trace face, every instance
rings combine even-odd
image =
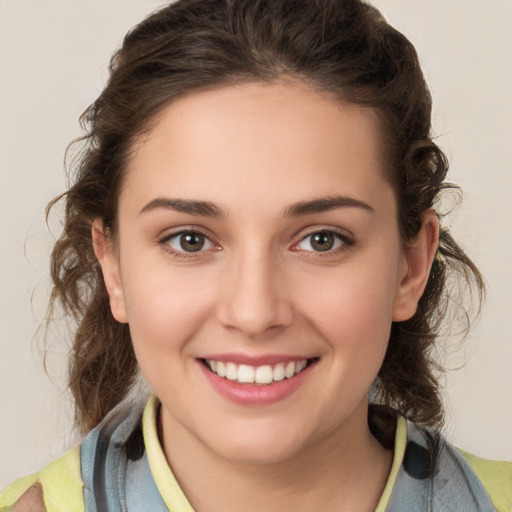
[[[96,250],[102,265],[114,316],[129,325],[140,369],[162,403],[161,419],[164,439],[180,439],[226,458],[256,461],[279,461],[331,439],[346,441],[366,431],[368,392],[384,358],[392,321],[412,316],[420,291],[411,292],[411,260],[399,241],[395,195],[384,177],[375,115],[368,109],[342,104],[299,85],[252,83],[195,94],[178,100],[163,111],[155,127],[135,146],[119,201],[119,222],[115,246],[102,247],[96,232]]]

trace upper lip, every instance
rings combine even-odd
[[[219,354],[210,354],[200,358],[211,361],[230,362],[237,364],[242,364],[256,367],[266,365],[274,365],[280,363],[286,363],[312,359],[312,357],[301,355],[272,354],[260,355],[256,356],[237,353],[223,353]]]

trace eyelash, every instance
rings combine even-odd
[[[198,256],[196,254],[205,252],[202,246],[198,251],[192,251],[188,252],[184,250],[178,250],[171,247],[170,242],[174,239],[179,240],[179,238],[185,235],[192,235],[204,237],[204,242],[212,245],[212,248],[208,248],[207,250],[218,249],[218,245],[213,242],[209,236],[201,230],[196,228],[192,229],[184,229],[167,235],[158,242],[164,251],[176,258],[193,258]]]
[[[299,251],[298,246],[309,238],[310,239],[316,235],[329,235],[335,238],[334,244],[336,244],[336,239],[339,243],[338,247],[330,248],[324,251],[304,250],[304,252],[326,257],[330,255],[333,255],[341,253],[345,251],[356,242],[344,232],[329,228],[325,229],[316,229],[308,233],[300,239],[301,240],[292,246],[292,251]]]
[[[199,229],[184,229],[167,235],[158,242],[164,251],[177,258],[192,258],[196,257],[200,254],[213,249],[217,250],[220,248],[219,245],[212,241],[208,235]],[[299,244],[316,235],[326,235],[335,237],[334,245],[338,240],[339,246],[323,251],[317,250],[303,250],[303,252],[310,253],[320,256],[327,256],[340,253],[346,251],[350,246],[354,244],[354,240],[348,236],[343,232],[331,228],[327,229],[316,229],[308,233],[290,248],[295,252],[300,252]],[[198,235],[204,238],[205,243],[212,245],[205,250],[203,245],[199,250],[188,252],[184,250],[175,249],[170,246],[170,241],[174,239],[178,240],[185,235]]]

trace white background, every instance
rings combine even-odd
[[[2,334],[0,353],[0,489],[17,477],[37,470],[76,441],[71,431],[71,403],[65,392],[65,348],[57,332],[48,365],[52,380],[44,374],[36,331],[43,318],[49,286],[48,260],[53,240],[45,225],[44,210],[46,203],[65,188],[63,164],[65,145],[80,134],[77,117],[100,93],[110,56],[128,29],[163,2],[145,0],[0,0],[0,231],[3,249],[0,253],[0,299]],[[408,36],[418,49],[435,101],[434,121],[439,143],[452,160],[450,177],[463,187],[466,199],[456,213],[453,229],[485,275],[489,290],[482,318],[461,350],[450,358],[450,366],[466,365],[463,369],[449,373],[447,383],[448,437],[468,450],[490,458],[512,459],[511,357],[512,305],[512,217],[510,206],[512,175],[509,153],[512,140],[512,0],[374,0],[389,21]]]

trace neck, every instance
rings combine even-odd
[[[253,463],[228,459],[216,454],[176,424],[167,425],[161,436],[167,459],[181,487],[196,512],[269,511],[293,510],[297,512],[316,510],[343,512],[348,511],[374,511],[387,481],[392,461],[392,452],[384,449],[371,434],[364,416],[363,428],[360,421],[349,421],[336,431],[315,441],[287,458],[277,461]]]

